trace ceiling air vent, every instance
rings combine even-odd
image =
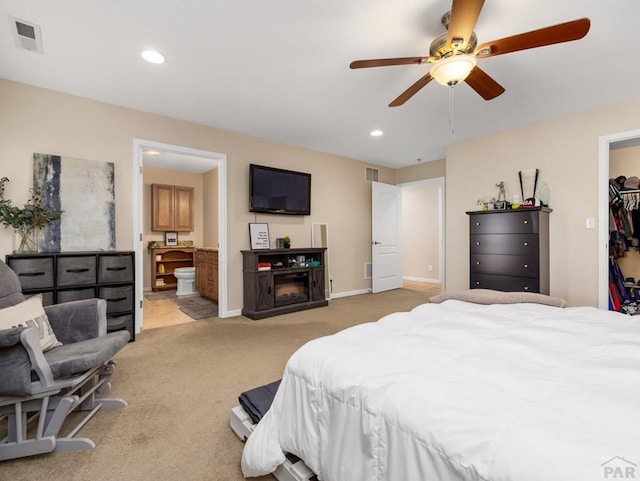
[[[370,167],[366,167],[365,170],[365,180],[369,182],[377,182],[378,180],[378,169]]]
[[[16,42],[16,46],[28,50],[37,52],[42,54],[43,52],[41,31],[39,26],[35,24],[9,16],[9,18],[12,28],[12,32]]]

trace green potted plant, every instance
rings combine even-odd
[[[284,238],[283,236],[283,242],[284,248],[289,249],[291,245],[291,241],[289,236],[285,236]]]
[[[14,244],[14,252],[20,253],[33,252],[38,252],[37,241],[39,229],[45,227],[48,223],[61,217],[63,211],[59,211],[51,209],[43,204],[39,189],[31,189],[31,197],[22,208],[12,205],[12,200],[4,198],[5,184],[9,182],[8,177],[3,177],[0,181],[0,222],[6,227],[11,227],[15,229]]]

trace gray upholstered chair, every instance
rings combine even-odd
[[[89,299],[44,307],[56,338],[63,344],[43,352],[40,342],[40,330],[34,327],[17,327],[0,330],[0,434],[4,422],[7,436],[0,440],[0,461],[55,451],[71,451],[91,449],[96,446],[91,439],[75,437],[79,430],[101,409],[126,407],[126,401],[100,398],[111,390],[110,379],[116,364],[111,358],[126,345],[129,339],[128,330],[106,334],[106,301],[99,299]],[[17,275],[0,260],[0,309],[16,305],[25,300]],[[87,411],[81,420],[69,428],[65,422],[72,411]],[[66,434],[60,434],[64,427]]]

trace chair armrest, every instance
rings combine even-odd
[[[30,395],[50,388],[53,383],[53,377],[51,369],[44,356],[41,348],[38,328],[30,328],[20,327],[0,331],[0,395],[9,396],[19,396]],[[40,380],[32,383],[31,376],[32,368]]]
[[[25,327],[15,327],[13,328],[0,330],[0,348],[7,348],[12,347],[21,343],[20,336],[21,332],[27,328]]]
[[[84,300],[72,301],[53,305],[45,306],[45,311],[57,339],[64,344],[69,344],[101,336],[106,334],[107,321],[106,320],[106,300],[93,298]]]

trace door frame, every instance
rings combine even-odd
[[[423,184],[435,184],[438,188],[438,227],[439,231],[438,242],[438,262],[439,280],[441,287],[441,291],[445,292],[445,252],[446,248],[445,237],[445,197],[446,179],[443,175],[442,177],[437,177],[398,184],[401,188]]]
[[[170,144],[134,138],[133,143],[133,172],[132,193],[133,215],[132,243],[135,254],[135,280],[136,284],[135,303],[135,332],[139,333],[143,323],[143,292],[144,288],[143,275],[143,256],[144,248],[142,244],[143,234],[143,152],[146,149],[163,151],[217,161],[218,165],[218,255],[219,259],[218,278],[219,291],[218,308],[218,317],[222,318],[231,316],[228,310],[227,265],[227,158],[226,154],[219,153]]]
[[[598,308],[608,310],[609,254],[609,172],[610,144],[636,138],[640,138],[640,130],[628,131],[605,135],[599,137],[598,190],[599,190],[598,203],[599,204],[598,213]]]

